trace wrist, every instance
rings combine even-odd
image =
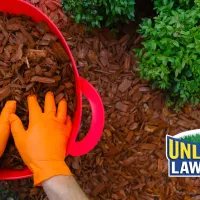
[[[86,196],[77,183],[73,176],[55,176],[41,183],[46,193],[49,198],[49,200],[61,199],[64,200],[88,200],[87,196]]]
[[[68,176],[72,176],[72,174],[69,168],[64,161],[38,161],[37,163],[29,166],[33,173],[34,183],[34,185],[39,185],[43,182],[55,176],[62,175]]]

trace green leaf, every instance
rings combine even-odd
[[[192,77],[192,72],[189,70],[186,71],[186,76],[188,77]]]
[[[168,31],[173,31],[173,27],[172,26],[168,26],[166,27]]]
[[[152,50],[156,50],[156,46],[157,46],[155,41],[152,41],[151,43],[152,47],[151,45],[152,49]]]
[[[81,16],[80,14],[77,14],[75,18],[75,20],[78,24],[80,22]]]
[[[179,45],[178,41],[173,41],[173,44],[177,47],[179,47]]]
[[[115,7],[115,11],[120,14],[121,14],[121,10],[120,7]]]
[[[187,48],[194,48],[195,46],[195,44],[193,43],[188,45],[187,44]]]
[[[177,83],[174,89],[174,92],[177,93],[179,91],[180,87],[180,83]]]
[[[166,6],[168,4],[168,0],[163,0],[164,5]]]

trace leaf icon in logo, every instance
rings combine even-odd
[[[200,133],[196,133],[196,134],[187,135],[180,138],[180,139],[188,142],[199,143],[200,143]]]

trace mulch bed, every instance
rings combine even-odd
[[[81,26],[73,24],[69,17],[62,19],[63,15],[60,4],[56,1],[47,1],[31,0],[30,2],[39,7],[50,16],[57,16],[56,21],[63,33],[71,49],[77,64],[80,75],[85,78],[96,87],[102,97],[104,103],[106,114],[106,122],[103,136],[97,147],[91,152],[85,156],[73,158],[69,156],[66,160],[84,191],[91,199],[100,200],[180,200],[196,200],[200,199],[199,191],[200,185],[200,180],[197,178],[168,178],[168,165],[165,153],[165,138],[166,134],[174,135],[182,131],[199,128],[200,124],[200,105],[192,109],[189,104],[177,114],[166,107],[164,103],[164,96],[160,91],[151,89],[151,85],[145,81],[140,79],[138,72],[136,72],[137,63],[133,56],[133,52],[127,48],[130,40],[134,37],[134,41],[133,48],[137,48],[140,44],[141,38],[136,34],[131,36],[127,34],[120,38],[113,37],[109,32],[102,30],[98,30],[90,32],[85,32]],[[25,179],[17,181],[5,181],[4,186],[14,192],[18,192],[20,199],[47,199],[41,188],[33,188],[31,179]],[[83,107],[84,109],[83,122],[79,136],[80,140],[87,132],[91,118],[88,102],[84,100]]]

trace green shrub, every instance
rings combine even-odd
[[[176,9],[180,8],[181,9],[186,9],[184,10],[190,9],[195,5],[200,5],[200,0],[153,0],[155,8],[156,9],[158,13],[163,12],[170,12],[173,8],[173,10]]]
[[[89,27],[100,27],[103,25],[107,26],[111,26],[116,24],[120,22],[127,22],[130,20],[134,20],[134,10],[135,0],[81,0],[62,0],[65,12],[67,13],[71,13],[72,18],[74,18],[77,23],[81,23]]]
[[[200,26],[200,10],[198,6],[193,6],[191,9],[185,10],[179,8],[166,12],[161,12],[154,20],[148,19],[144,20],[139,31],[144,39],[143,48],[137,51],[137,54],[140,60],[138,69],[140,72],[142,77],[152,82],[153,87],[157,87],[162,89],[166,92],[169,105],[174,105],[178,108],[188,102],[190,102],[195,105],[200,102]]]
[[[153,0],[154,2],[155,8],[159,11],[168,10],[166,11],[171,11],[172,9],[181,8],[186,8],[188,9],[192,7],[193,5],[194,7],[194,0]]]

